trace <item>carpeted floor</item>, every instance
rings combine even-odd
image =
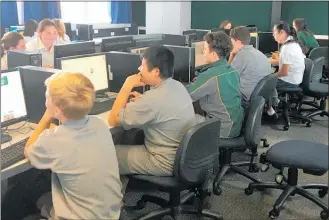
[[[223,194],[219,196],[214,197],[212,209],[221,213],[226,220],[245,220],[249,219],[256,220],[261,220],[268,219],[268,213],[282,191],[277,190],[269,190],[262,192],[255,191],[252,195],[248,196],[244,194],[244,188],[248,185],[249,181],[243,177],[232,174],[227,176],[222,183]],[[11,179],[9,183],[10,187],[7,193],[3,196],[2,201],[1,220],[19,220],[26,216],[35,212],[34,204],[37,198],[44,192],[50,189],[48,172],[43,172],[31,170]],[[271,145],[284,140],[309,140],[318,142],[328,144],[328,119],[319,117],[319,121],[314,121],[312,127],[308,128],[303,125],[292,125],[289,131],[282,131],[282,125],[263,125],[267,138]],[[305,219],[310,220],[320,219],[320,215],[321,209],[311,202],[299,196],[294,196],[285,203],[284,208],[277,219],[284,220],[296,219],[301,220]],[[300,172],[299,177],[300,183],[323,183],[328,184],[328,173],[320,177],[316,177]],[[144,210],[131,212],[123,211],[122,216],[122,220],[131,219],[143,213],[151,211],[158,207],[150,204]],[[260,172],[257,174],[262,181],[274,181],[274,176],[278,171],[271,167],[266,173]],[[132,190],[127,193],[125,197],[128,204],[133,205],[143,193]],[[193,220],[198,218],[191,216],[184,216],[184,219]],[[259,152],[263,153],[266,149],[259,147]],[[328,194],[323,200],[328,201]],[[242,153],[242,157],[246,156]],[[167,217],[163,219],[171,219]]]

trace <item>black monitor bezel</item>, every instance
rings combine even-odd
[[[92,54],[88,54],[82,55],[71,56],[67,57],[57,58],[59,66],[57,67],[62,70],[61,63],[64,60],[68,60],[82,58],[96,56],[104,55],[105,57],[106,65],[107,75],[106,73],[107,79],[107,87],[106,89],[96,90],[96,94],[101,94],[109,91],[109,71],[107,62],[106,57],[106,53],[96,53]]]
[[[26,112],[26,115],[18,118],[12,119],[2,122],[1,123],[1,128],[10,126],[23,121],[27,121],[28,120],[28,116],[27,109],[25,93],[23,84],[21,72],[20,72],[19,68],[14,68],[6,70],[1,70],[1,74],[3,73],[18,72],[20,77],[21,84],[23,92],[24,99]]]
[[[123,36],[116,36],[104,38],[102,38],[102,40],[100,44],[100,51],[104,53],[108,52],[112,52],[111,51],[107,51],[103,50],[107,47],[104,46],[105,42],[104,41],[117,39],[124,38],[130,38],[131,40],[131,42],[129,43],[121,43],[119,40],[118,45],[127,45],[129,44],[136,45],[136,40],[133,39],[133,36],[129,35],[125,35]],[[128,48],[131,48],[129,47],[126,48],[128,52]],[[113,51],[115,51],[114,49]]]

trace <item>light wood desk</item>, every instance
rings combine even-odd
[[[8,127],[8,134],[12,136],[12,140],[9,142],[2,144],[1,145],[1,149],[3,149],[11,145],[12,144],[22,140],[30,136],[36,126],[36,124],[23,122],[21,122],[14,125]],[[26,158],[2,170],[1,171],[1,180],[5,180],[20,173],[24,172],[33,167],[31,165]],[[103,113],[96,116],[100,118],[107,124],[108,111]],[[111,132],[115,132],[118,130],[122,130],[122,128],[113,128],[115,127],[108,126],[111,131]],[[10,131],[12,130],[9,129],[14,129],[18,128],[21,127],[20,129]],[[23,127],[20,126],[24,125]]]

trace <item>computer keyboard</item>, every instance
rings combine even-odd
[[[7,147],[3,149],[1,149],[1,170],[5,169],[6,168],[25,158],[24,151],[25,146],[28,139],[29,138],[26,138]]]
[[[94,105],[89,114],[92,115],[96,115],[109,111],[112,107],[115,100],[115,98],[109,97],[107,98],[97,98],[95,102],[94,101]]]

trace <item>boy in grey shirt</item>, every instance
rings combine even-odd
[[[249,101],[250,97],[255,87],[261,79],[268,75],[272,72],[270,63],[267,57],[261,52],[255,48],[250,44],[250,34],[248,30],[244,27],[236,27],[231,30],[230,35],[233,47],[228,63],[235,69],[240,73],[240,91],[242,98],[242,104],[245,108]]]
[[[33,166],[38,169],[50,169],[52,172],[52,196],[43,196],[43,201],[39,200],[38,203],[45,203],[40,205],[41,215],[48,218],[57,219],[119,219],[120,213],[120,203],[122,199],[120,179],[116,154],[110,131],[105,123],[99,118],[86,115],[92,107],[95,97],[95,91],[93,85],[89,79],[81,74],[68,73],[54,75],[47,81],[46,104],[47,110],[38,125],[28,141],[25,148],[25,154]],[[61,123],[58,127],[50,128],[53,118],[59,119]]]
[[[117,97],[109,114],[108,121],[111,126],[117,126],[121,125],[125,129],[138,128],[143,129],[145,136],[145,145],[128,145],[124,146],[120,145],[116,146],[116,150],[119,163],[119,168],[124,191],[128,180],[124,175],[133,174],[143,174],[165,176],[171,176],[173,173],[173,166],[176,152],[182,138],[189,129],[194,125],[195,117],[192,101],[183,84],[171,78],[173,73],[174,55],[170,50],[163,46],[154,46],[147,49],[143,55],[142,63],[140,69],[140,73],[131,76],[127,78]],[[131,93],[133,88],[147,84],[153,87],[142,95],[136,92]],[[130,95],[134,96],[128,104],[128,99]]]

